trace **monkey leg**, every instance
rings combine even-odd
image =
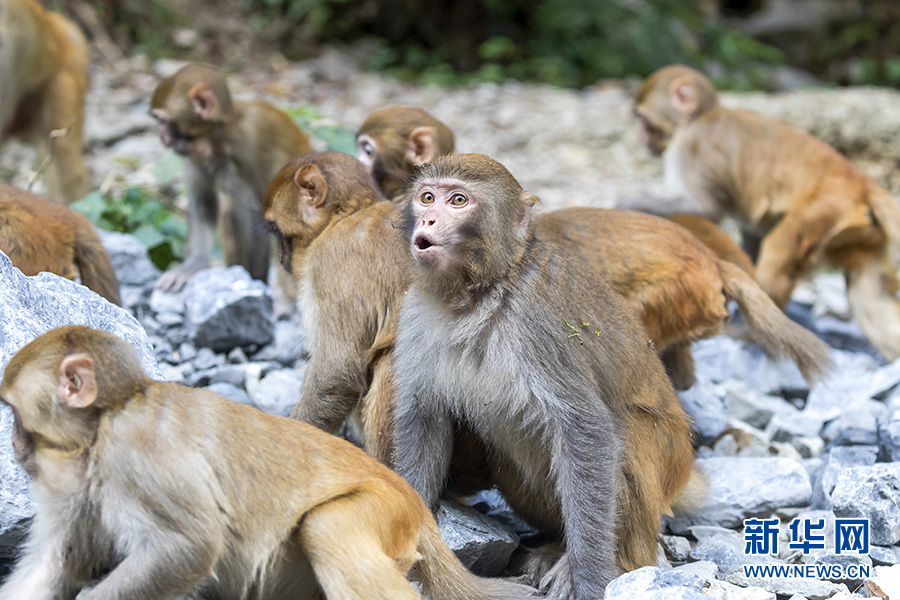
[[[900,357],[900,302],[897,297],[900,281],[886,245],[879,251],[858,251],[844,257],[844,269],[847,286],[848,299],[853,317],[872,344],[889,362]]]
[[[247,185],[234,178],[234,189],[222,194],[223,255],[227,265],[240,265],[245,267],[253,278],[262,281],[267,281],[270,250],[270,237],[259,214],[259,202]]]
[[[372,370],[372,376],[370,386],[363,399],[363,425],[365,441],[365,448],[368,454],[388,466],[393,466],[394,428],[394,400],[393,371],[390,353],[384,353],[375,360]]]
[[[676,390],[680,391],[689,389],[696,382],[695,371],[695,366],[690,343],[683,343],[685,344],[669,347],[660,353],[660,357],[664,365],[667,374]]]
[[[45,179],[49,194],[56,201],[64,200],[67,204],[82,198],[90,191],[91,178],[83,159],[84,92],[86,82],[78,80],[78,76],[67,71],[61,71],[46,85],[40,125],[34,133],[40,137],[36,140],[42,159],[51,161],[45,175]]]
[[[315,509],[304,517],[300,530],[301,544],[314,569],[317,579],[327,598],[337,600],[417,600],[419,596],[405,575],[419,557],[416,549],[414,537],[417,527],[408,521],[413,515],[403,516],[397,513],[411,506],[370,490],[362,490],[336,499]]]

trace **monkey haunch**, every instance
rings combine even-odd
[[[0,392],[14,411],[14,452],[31,476],[36,509],[26,553],[0,592],[0,600],[72,598],[97,569],[113,568],[84,600],[165,600],[197,587],[224,600],[255,599],[330,599],[419,598],[405,576],[413,564],[428,598],[465,600],[526,598],[530,589],[504,581],[479,579],[465,569],[445,544],[425,504],[401,478],[348,443],[305,424],[265,414],[208,392],[147,379],[131,346],[109,333],[75,326],[52,330],[27,345],[8,363]]]
[[[84,196],[90,189],[90,177],[82,156],[85,96],[88,76],[88,45],[80,30],[61,15],[46,11],[36,0],[6,0],[0,4],[0,124],[0,144],[8,138],[19,138],[37,146],[39,159],[51,161],[46,172],[46,183],[49,196],[56,201],[72,202]]]
[[[798,279],[825,263],[843,269],[848,285],[848,298],[854,317],[875,347],[890,361],[900,356],[900,304],[896,296],[900,284],[888,248],[900,245],[900,206],[888,192],[872,182],[830,146],[786,124],[746,110],[732,110],[720,107],[715,89],[707,78],[689,67],[673,66],[658,70],[645,81],[635,99],[635,111],[641,120],[645,143],[654,154],[664,156],[667,178],[674,190],[698,202],[714,220],[725,214],[735,215],[748,230],[763,237],[756,267],[760,285],[781,308],[785,306]]]
[[[213,247],[216,224],[221,210],[223,251],[225,263],[243,265],[253,278],[267,279],[270,249],[270,240],[261,219],[263,198],[269,182],[289,159],[311,151],[308,137],[287,114],[265,101],[240,102],[232,99],[224,76],[210,67],[194,64],[183,68],[157,86],[151,100],[151,113],[159,124],[159,134],[163,144],[188,158],[185,165],[186,186],[189,203],[187,253],[184,263],[162,275],[156,285],[164,290],[179,290],[191,275],[208,265]]]
[[[599,598],[619,565],[627,570],[654,563],[660,516],[685,484],[691,471],[692,455],[687,419],[639,320],[623,299],[558,243],[532,235],[531,210],[536,198],[528,195],[500,164],[483,155],[448,155],[420,170],[405,206],[404,220],[414,264],[412,287],[404,300],[395,355],[396,415],[396,469],[433,505],[444,484],[452,451],[453,416],[463,420],[490,446],[500,488],[516,510],[547,531],[563,532],[568,554],[556,594],[582,599]]]
[[[108,256],[91,222],[79,213],[40,197],[0,183],[0,250],[9,256],[12,264],[29,276],[48,271],[69,279],[80,277],[81,283],[115,304],[120,305],[119,285]]]

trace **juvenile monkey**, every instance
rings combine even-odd
[[[36,195],[0,183],[0,250],[9,257],[13,265],[29,276],[48,271],[69,279],[80,277],[81,283],[116,305],[121,305],[118,281],[107,254],[91,222],[81,214]]]
[[[689,342],[721,333],[728,318],[727,301],[737,300],[748,319],[754,340],[772,355],[792,358],[810,383],[816,380],[830,365],[827,346],[812,334],[789,320],[753,283],[755,272],[751,260],[720,227],[701,217],[686,213],[669,216],[679,227],[652,216],[633,212],[586,208],[572,208],[545,213],[535,218],[535,235],[561,244],[607,279],[612,288],[630,300],[637,309],[677,388],[686,389],[694,383],[694,366]],[[404,159],[406,132],[428,126],[453,138],[450,130],[419,108],[388,108],[376,111],[369,116],[360,131],[360,156],[372,151],[369,164],[405,165],[408,176],[415,170],[414,162]],[[435,146],[420,162],[427,162],[452,150],[452,143]],[[719,259],[735,264],[747,273],[747,278],[720,263]]]
[[[403,301],[394,358],[396,397],[396,468],[432,506],[444,486],[453,449],[453,416],[465,422],[489,446],[501,490],[518,513],[546,532],[563,536],[567,550],[553,595],[581,600],[599,598],[619,567],[628,570],[654,563],[660,518],[684,486],[691,472],[692,454],[688,421],[636,314],[601,278],[579,267],[579,260],[555,240],[537,236],[530,212],[537,198],[526,193],[502,165],[483,155],[456,154],[438,158],[420,170],[404,203],[405,248],[413,255],[412,284]]]
[[[161,82],[152,95],[150,112],[158,122],[162,143],[187,159],[185,166],[186,187],[189,202],[187,256],[181,265],[163,274],[157,282],[158,289],[178,291],[194,273],[208,266],[213,246],[217,220],[221,217],[224,258],[227,265],[243,265],[255,279],[267,279],[270,245],[262,219],[262,203],[268,183],[290,158],[312,151],[308,136],[290,117],[268,102],[232,100],[224,75],[209,66],[191,63]]]
[[[387,107],[372,112],[363,123],[357,134],[358,158],[366,167],[378,186],[387,198],[394,199],[417,166],[431,161],[436,157],[454,152],[455,138],[451,129],[424,110],[414,107]]]
[[[746,110],[722,108],[712,83],[698,71],[684,66],[669,66],[655,72],[642,85],[635,98],[635,112],[641,120],[644,142],[653,154],[663,157],[672,191],[687,197],[702,206],[706,215],[715,220],[726,214],[733,215],[750,231],[763,237],[756,266],[759,284],[781,308],[787,304],[797,279],[825,264],[844,270],[852,313],[869,340],[890,361],[900,356],[900,304],[896,296],[900,282],[890,256],[890,247],[900,245],[900,207],[891,194],[873,182],[830,146],[784,123]]]
[[[88,78],[88,46],[83,34],[76,26],[60,14],[47,11],[35,0],[4,0],[0,5],[0,123],[0,143],[10,138],[19,138],[38,147],[38,162],[50,161],[44,176],[49,195],[54,201],[69,203],[84,196],[90,190],[90,175],[83,161],[83,135],[85,96]]]
[[[396,335],[397,312],[408,283],[408,261],[400,245],[399,230],[395,226],[399,214],[395,206],[382,198],[362,163],[347,154],[331,152],[304,155],[286,164],[273,179],[266,194],[264,218],[277,238],[279,261],[299,282],[298,303],[311,356],[298,402],[290,416],[335,433],[348,415],[358,407],[367,451],[386,464],[391,464],[393,390],[391,380],[391,355]]]
[[[205,391],[150,380],[142,370],[134,349],[114,335],[78,325],[54,329],[26,345],[7,365],[0,394],[14,412],[13,445],[17,459],[28,469],[36,511],[24,556],[0,591],[0,600],[71,598],[98,572],[110,571],[84,600],[167,600],[198,588],[204,596],[231,600],[358,599],[419,599],[406,576],[412,567],[426,598],[451,600],[528,598],[530,589],[510,582],[478,578],[467,571],[443,541],[433,517],[417,494],[397,475],[346,442],[303,423],[266,414]]]

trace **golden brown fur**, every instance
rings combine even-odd
[[[37,510],[27,549],[16,570],[0,590],[0,599],[73,597],[98,572],[110,571],[88,595],[96,597],[165,600],[184,594],[197,587],[213,597],[270,600],[320,600],[327,598],[419,599],[406,577],[408,572],[421,582],[425,597],[437,600],[512,600],[529,596],[529,588],[504,581],[478,578],[467,571],[442,540],[431,512],[403,479],[350,444],[303,423],[269,415],[205,391],[149,380],[141,369],[136,354],[126,342],[106,332],[75,326],[55,329],[37,338],[12,358],[0,387],[0,395],[13,408],[16,426],[13,441],[18,459],[29,467]]]
[[[895,296],[898,286],[897,272],[890,262],[889,248],[900,244],[900,207],[895,199],[863,174],[830,146],[784,123],[750,111],[728,109],[719,105],[715,90],[702,74],[685,66],[672,66],[659,70],[647,79],[636,96],[635,109],[642,121],[647,146],[656,154],[665,154],[669,180],[677,182],[683,192],[701,204],[712,219],[729,213],[739,219],[745,228],[763,237],[756,268],[759,284],[781,308],[785,306],[798,279],[827,264],[843,270],[848,283],[848,296],[855,319],[875,347],[890,361],[900,356],[900,303]]]
[[[14,266],[30,276],[47,271],[69,279],[80,277],[81,283],[117,305],[121,305],[118,281],[106,252],[91,222],[81,214],[36,195],[0,183],[0,250],[9,256]]]
[[[808,331],[791,321],[763,294],[750,275],[732,263],[718,258],[710,249],[682,227],[662,218],[637,212],[586,208],[569,208],[544,214],[536,220],[537,235],[556,240],[588,264],[592,271],[602,273],[614,289],[628,299],[638,311],[656,349],[660,351],[677,387],[684,389],[693,383],[693,362],[689,342],[720,334],[729,316],[727,300],[735,300],[748,320],[753,340],[773,355],[792,358],[808,381],[815,381],[830,365],[827,346]]]
[[[55,201],[69,203],[84,196],[90,190],[90,175],[82,159],[85,95],[87,87],[88,47],[83,35],[75,25],[59,14],[45,11],[36,0],[5,0],[0,7],[0,83],[0,143],[9,138],[18,138],[37,146],[39,162],[50,160],[45,176],[49,196]]]

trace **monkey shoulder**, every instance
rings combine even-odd
[[[308,135],[293,118],[281,109],[273,104],[264,100],[253,100],[239,103],[243,120],[259,142],[278,147],[289,156],[279,161],[278,168],[282,166],[286,160],[293,158],[297,155],[308,153],[312,151]]]

